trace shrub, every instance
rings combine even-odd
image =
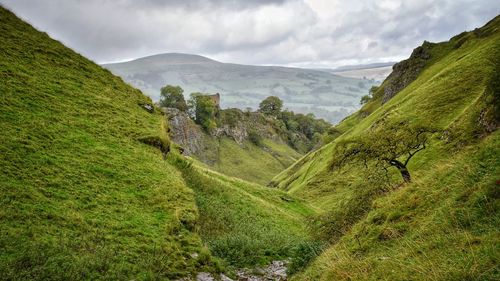
[[[292,274],[296,273],[300,271],[310,264],[314,259],[322,253],[326,245],[325,243],[318,241],[305,241],[298,244],[292,251],[291,261],[288,266],[287,273]]]
[[[363,105],[369,102],[370,100],[371,102],[372,97],[369,95],[365,95],[361,97],[360,101],[360,105]]]
[[[254,130],[252,130],[248,132],[248,137],[249,141],[256,145],[257,146],[262,147],[263,145],[263,140],[261,136]]]

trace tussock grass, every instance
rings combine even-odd
[[[496,97],[498,90],[500,46],[499,17],[485,27],[435,45],[431,50],[432,58],[418,78],[384,105],[376,97],[359,112],[346,119],[336,127],[342,134],[319,150],[309,154],[273,179],[277,186],[323,210],[316,218],[314,227],[318,227],[323,239],[331,241],[330,247],[303,272],[295,276],[294,280],[498,280],[498,195],[496,191],[499,172],[498,132],[494,132],[498,120],[493,117],[497,111]],[[382,124],[383,119],[391,121],[406,121],[416,124],[431,124],[441,130],[426,149],[418,154],[408,165],[414,179],[412,183],[403,185],[395,170],[390,173],[388,182],[368,181],[367,176],[375,167],[364,168],[357,164],[350,164],[337,171],[329,169],[328,164],[335,155],[336,144],[350,138],[360,138],[369,133],[373,124]]]
[[[150,137],[160,141],[162,147],[167,147],[169,142],[160,113],[150,113],[141,106],[151,104],[151,100],[107,71],[26,24],[5,9],[0,8],[0,161],[0,279],[58,280],[129,279],[172,279],[191,274],[199,270],[217,271],[217,266],[191,256],[203,251],[201,238],[192,230],[198,219],[198,213],[193,192],[184,183],[180,172],[162,159],[162,153],[158,148],[141,143],[140,139]]]
[[[316,211],[300,200],[291,196],[280,190],[267,188],[262,186],[235,178],[231,178],[205,168],[172,154],[168,160],[179,168],[187,185],[194,190],[200,216],[198,228],[202,238],[214,255],[225,260],[228,265],[234,267],[248,267],[265,264],[277,259],[284,259],[291,256],[296,246],[310,239],[303,220]]]

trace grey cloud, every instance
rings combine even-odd
[[[151,0],[136,1],[130,0],[113,1],[105,0],[90,0],[86,1],[68,0],[0,0],[5,5],[40,29],[92,59],[99,62],[119,61],[164,52],[180,52],[201,54],[223,61],[254,64],[273,64],[318,67],[331,67],[340,64],[366,63],[404,58],[424,40],[441,41],[461,32],[480,26],[498,14],[500,10],[496,0],[475,1],[471,0],[389,0],[379,1],[303,0],[246,1],[224,0],[173,0],[169,1]]]

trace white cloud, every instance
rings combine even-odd
[[[370,1],[316,0],[236,1],[230,0],[192,1],[172,0],[168,1],[152,0],[135,1],[131,0],[114,1],[98,0],[81,1],[73,0],[0,0],[5,5],[37,27],[76,50],[98,62],[120,61],[165,52],[180,52],[202,54],[222,61],[252,64],[273,64],[314,67],[330,67],[342,64],[353,64],[402,59],[424,40],[437,41],[445,40],[458,33],[478,27],[499,13],[500,9],[495,0],[390,0]]]

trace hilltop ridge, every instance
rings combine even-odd
[[[276,66],[260,66],[218,62],[214,60],[196,55],[173,53],[165,53],[138,59],[128,62],[116,63],[102,65],[132,85],[140,89],[155,100],[159,99],[160,89],[168,84],[181,86],[187,95],[194,92],[211,93],[220,93],[223,98],[221,108],[237,108],[244,110],[248,107],[256,109],[260,101],[269,96],[279,96],[284,102],[285,108],[304,114],[314,112],[317,117],[333,122],[337,122],[359,107],[359,98],[367,93],[371,86],[376,84],[375,80],[344,77],[328,72],[319,70]]]

